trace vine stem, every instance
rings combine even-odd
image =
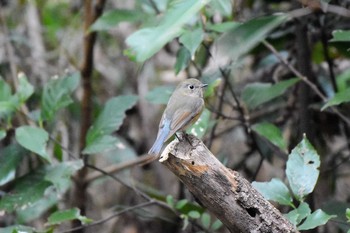
[[[90,0],[86,0],[84,3],[84,11],[85,15],[84,22],[84,37],[83,46],[84,56],[80,71],[81,72],[82,80],[83,95],[81,103],[81,116],[80,139],[79,144],[80,152],[84,149],[87,133],[92,121],[92,79],[94,64],[93,60],[94,56],[94,47],[97,37],[97,33],[88,31],[91,25],[102,15],[104,6],[106,1],[104,0],[98,0],[94,5],[94,1]],[[73,189],[72,200],[72,205],[73,205],[80,209],[81,213],[84,215],[86,214],[87,192],[87,186],[85,179],[88,173],[88,168],[85,166],[76,174],[75,180],[75,185]],[[81,222],[77,220],[72,222],[72,227],[76,229],[75,233],[83,233],[85,228],[81,228]],[[85,165],[86,165],[88,157],[81,153],[79,158],[83,159]]]

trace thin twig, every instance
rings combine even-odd
[[[227,72],[219,65],[217,64],[218,67],[221,74],[225,81],[224,86],[222,89],[222,91],[219,104],[221,103],[221,105],[219,105],[218,112],[221,112],[224,93],[226,86],[234,99],[236,105],[233,110],[237,110],[240,116],[240,119],[245,130],[247,135],[251,138],[252,146],[257,150],[260,155],[262,160],[261,163],[263,162],[264,158],[264,156],[260,147],[259,147],[257,142],[252,132],[250,125],[249,118],[245,117],[245,113],[243,107],[242,107],[238,98],[234,91],[232,86],[229,80],[229,75],[231,71]],[[217,124],[215,124],[211,132],[209,139],[208,148],[210,148],[212,140],[213,140],[215,134],[214,134],[216,127]],[[207,51],[207,52],[211,59],[215,62],[214,57],[211,53],[209,47],[203,44]],[[255,174],[257,174],[260,169],[261,166],[259,165]],[[218,119],[220,114],[216,114],[216,119]]]
[[[207,107],[207,108],[209,111],[214,113],[220,116],[221,118],[230,120],[234,120],[239,121],[241,122],[241,118],[239,117],[232,117],[225,114],[214,109],[210,107]]]
[[[17,75],[17,69],[14,50],[10,39],[10,33],[7,26],[4,21],[2,14],[0,10],[0,16],[1,28],[4,33],[5,37],[5,51],[7,55],[10,66],[11,75],[14,89],[17,91],[18,89],[19,83],[18,79],[19,75],[23,75],[25,74],[21,73]],[[26,105],[24,104],[20,106],[21,114],[22,112],[25,116],[29,116],[29,111]],[[27,117],[25,118],[20,118],[20,120],[32,126],[36,125],[35,124],[33,120],[30,119],[32,118]]]
[[[157,205],[161,206],[166,209],[170,210],[174,213],[177,214],[177,212],[165,203],[159,201],[152,198],[145,193],[133,186],[125,182],[117,176],[109,173],[102,169],[90,164],[86,164],[85,166],[98,172],[106,176],[111,178],[121,184],[130,189],[140,196],[146,200],[150,201],[151,200],[157,203]],[[50,139],[54,141],[64,150],[68,153],[70,157],[74,158],[78,158],[73,154],[75,153],[72,152],[68,149],[64,147],[56,140],[50,136]]]
[[[5,36],[5,49],[10,66],[10,68],[12,79],[16,87],[18,84],[17,73],[17,69],[15,59],[15,55],[14,51],[9,35],[9,31],[4,19],[2,12],[1,10],[0,12],[0,16],[1,28]]]
[[[264,39],[263,43],[285,66],[295,75],[299,78],[305,83],[321,98],[323,102],[326,102],[328,99],[317,87],[314,83],[311,82],[308,78],[303,75],[297,70],[279,54],[277,50],[271,44],[265,40]],[[350,120],[340,112],[339,111],[339,110],[332,106],[328,107],[345,122],[350,126]]]
[[[95,170],[107,176],[120,183],[126,187],[132,190],[137,194],[142,197],[146,200],[152,200],[152,198],[150,197],[145,193],[140,190],[137,189],[133,186],[129,184],[128,184],[121,179],[117,176],[109,173],[105,171],[102,169],[90,164],[86,164],[86,168],[87,167],[91,169]]]
[[[164,208],[165,209],[169,210],[177,216],[180,217],[181,214],[174,209],[172,207],[165,203],[152,198],[145,193],[133,186],[126,183],[116,176],[108,173],[101,169],[95,166],[88,164],[86,164],[86,166],[97,171],[98,171],[111,178],[122,184],[128,188],[132,190],[139,195],[145,199],[149,201],[151,201],[159,206]],[[199,229],[205,232],[210,232],[194,221],[195,220],[190,219],[189,221],[195,226]]]
[[[333,13],[340,16],[350,18],[350,10],[347,9],[343,7],[331,4],[327,4],[322,2],[323,1],[319,1],[326,6],[324,8],[323,10],[325,13],[330,12],[328,13]]]
[[[343,17],[350,18],[350,10],[347,9],[343,7],[326,3],[324,5],[321,0],[322,8],[323,9],[318,9],[324,13],[332,13]],[[301,8],[293,10],[287,13],[291,18],[298,18],[306,16],[311,14],[315,12],[316,11],[308,7],[303,7],[305,8]]]
[[[221,90],[219,91],[220,97],[217,106],[218,106],[216,112],[221,112],[223,107],[224,99],[224,93],[227,86],[229,82],[228,77],[229,77],[228,75],[224,75],[224,72],[218,64],[218,66],[222,75],[224,79],[224,82],[222,86],[221,85]],[[215,133],[217,126],[217,120],[218,120],[220,116],[217,114],[216,113],[215,119],[215,123],[211,130],[208,142],[208,148],[211,148],[213,141]],[[213,55],[211,54],[210,49],[206,44],[202,43],[203,46],[206,50],[209,56],[209,57],[213,59]]]
[[[92,78],[94,66],[94,48],[97,37],[97,33],[88,31],[89,27],[102,15],[106,0],[97,0],[99,1],[86,0],[84,3],[84,29],[83,52],[84,56],[80,71],[82,78],[82,82],[83,94],[81,102],[81,120],[80,133],[79,150],[82,152],[86,144],[86,138],[88,130],[92,122]],[[78,171],[75,177],[75,185],[73,191],[73,203],[80,209],[82,214],[84,215],[86,211],[87,195],[87,185],[85,182],[85,178],[88,172],[86,166]],[[89,157],[81,153],[80,158],[84,160],[84,166],[87,162],[88,158]],[[77,220],[73,222],[73,228],[80,227],[81,223]],[[78,228],[77,233],[83,233],[83,228]]]
[[[102,224],[118,216],[127,212],[131,211],[151,205],[156,204],[156,202],[152,200],[134,206],[128,207],[109,216],[96,221],[90,224],[80,226],[72,228],[67,230],[61,231],[58,233],[66,233],[87,228],[98,225]]]
[[[221,90],[219,91],[220,95],[220,97],[218,101],[217,108],[216,112],[221,112],[223,107],[224,94],[228,80],[224,80],[224,84],[221,86]],[[218,114],[216,114],[215,119],[215,123],[210,132],[210,134],[207,146],[209,147],[207,148],[211,148],[213,141],[214,138],[213,138],[218,124],[217,121],[219,119],[220,115]]]
[[[328,66],[329,74],[332,85],[334,92],[337,92],[338,90],[335,78],[333,61],[330,56],[329,53],[328,48],[328,39],[325,30],[324,25],[326,24],[324,21],[322,26],[320,22],[321,40],[323,48],[323,53]]]
[[[270,43],[265,40],[262,41],[262,42],[283,64],[295,75],[308,85],[323,101],[327,101],[327,97],[319,90],[315,84],[311,82],[308,78],[303,75],[293,66],[282,57],[274,47]]]
[[[348,155],[340,159],[340,161],[331,166],[326,168],[326,169],[321,171],[321,173],[326,174],[330,172],[333,172],[342,165],[345,165],[350,159],[350,155]],[[333,158],[332,159],[333,161]]]
[[[154,10],[155,10],[156,14],[160,14],[161,13],[156,4],[154,1],[155,0],[149,0],[149,2]]]

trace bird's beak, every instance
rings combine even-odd
[[[199,87],[203,88],[208,86],[208,84],[203,84]]]

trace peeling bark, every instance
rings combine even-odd
[[[162,154],[160,161],[182,181],[199,202],[202,205],[222,221],[225,226],[232,232],[242,232],[277,233],[298,232],[292,224],[269,202],[257,191],[252,187],[250,183],[237,172],[227,168],[212,154],[200,140],[189,134],[188,140],[174,141],[168,145]]]

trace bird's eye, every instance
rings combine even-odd
[[[187,86],[189,87],[189,89],[193,90],[194,88],[194,86],[192,85]]]

